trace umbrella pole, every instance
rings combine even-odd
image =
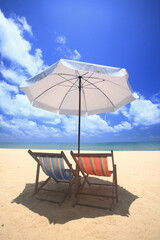
[[[80,154],[80,135],[81,119],[81,80],[82,76],[77,77],[79,78],[79,107],[78,122],[78,154]],[[76,195],[78,190],[78,186],[79,170],[77,164],[76,167],[76,178],[75,189],[75,193]]]
[[[80,154],[80,134],[81,120],[81,78],[83,77],[79,76],[78,79],[79,77],[79,108],[78,123],[78,154]]]

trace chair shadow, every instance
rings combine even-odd
[[[55,223],[63,224],[72,220],[75,220],[83,218],[93,218],[110,215],[119,215],[129,217],[129,209],[131,205],[138,197],[122,187],[118,185],[119,202],[117,204],[115,200],[113,211],[95,208],[81,206],[77,205],[73,208],[72,206],[75,200],[74,193],[74,185],[71,198],[67,197],[64,203],[60,206],[56,204],[46,201],[42,201],[36,198],[36,195],[34,195],[34,191],[35,183],[27,183],[22,193],[19,194],[16,198],[12,200],[12,203],[22,204],[23,205],[32,211],[38,214],[47,218],[50,224],[52,223],[57,224]],[[50,181],[49,188],[52,184],[52,188],[59,190],[59,188],[65,189],[66,184],[60,184],[54,183]],[[88,179],[92,182],[104,184],[106,181],[97,178],[91,177]],[[54,192],[44,191],[39,192],[45,192],[45,196],[52,198]],[[93,192],[92,186],[89,186],[87,190],[90,189],[91,192]],[[100,198],[95,198],[95,201],[100,201]],[[58,196],[58,195],[54,193],[54,198]],[[42,183],[44,182],[40,182],[40,184]],[[104,186],[103,189],[104,191]]]

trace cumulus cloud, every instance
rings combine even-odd
[[[14,84],[19,85],[22,81],[26,79],[26,76],[24,72],[21,68],[14,66],[10,66],[10,68],[6,68],[3,62],[4,61],[1,61],[0,66],[0,71],[4,79],[5,79],[12,84]]]
[[[121,132],[123,130],[131,130],[132,128],[131,124],[127,122],[121,122],[120,124],[112,126],[109,124],[110,123],[105,121],[98,115],[91,115],[93,116],[84,117],[82,121],[82,131],[88,133],[88,132],[92,134],[96,134],[108,132],[112,132],[114,133]]]
[[[107,122],[102,119],[99,115],[90,115],[92,116],[82,117],[81,120],[81,135],[86,136],[94,136],[98,134],[111,132],[113,133],[117,133],[122,131],[123,130],[130,130],[133,128],[131,124],[128,122],[121,122],[120,124],[112,126]],[[72,135],[77,135],[78,129],[78,118],[74,116],[69,116],[71,117],[66,117],[62,119],[63,127],[65,131],[66,134],[69,135],[74,134]]]
[[[8,119],[3,117],[4,116],[0,116],[0,125],[1,131],[3,130],[5,134],[5,135],[9,136],[10,135],[15,136],[15,140],[18,136],[24,137],[24,133],[20,130],[19,131],[19,127],[17,125],[11,124],[9,120]]]
[[[25,95],[19,94],[19,90],[17,86],[10,85],[3,81],[0,81],[0,108],[3,115],[0,116],[1,140],[6,138],[8,140],[18,140],[22,139],[25,140],[33,138],[34,139],[38,138],[51,140],[55,137],[62,137],[64,133],[57,125],[61,123],[66,116],[54,114],[50,112],[44,111],[44,110],[32,107],[29,101]]]
[[[8,119],[1,116],[0,117],[0,126],[6,134],[14,136],[14,138],[19,140],[22,139],[26,139],[24,140],[31,139],[33,136],[34,140],[36,138],[48,139],[46,138],[52,139],[55,137],[59,137],[61,136],[61,132],[58,128],[50,127],[49,127],[44,124],[38,124],[37,122],[30,120],[22,118],[16,118]]]
[[[18,88],[15,86],[8,84],[4,81],[1,81],[0,84],[0,96],[1,100],[0,102],[2,102],[2,101],[5,102],[7,98],[4,97],[8,95],[7,94],[10,92],[16,93],[15,94],[19,92]],[[2,96],[3,94],[3,98]]]
[[[33,35],[32,31],[32,27],[28,24],[25,17],[18,17],[14,20],[16,21],[16,19],[19,25],[19,30],[20,28],[22,32],[25,31],[26,31],[31,35]]]
[[[13,18],[6,18],[0,9],[0,43],[1,41],[0,48],[1,56],[20,65],[22,67],[31,75],[33,75],[41,71],[45,66],[42,59],[42,52],[40,49],[36,49],[34,55],[30,54],[31,48],[31,43],[23,38],[24,31],[30,32],[28,33],[32,34],[31,28],[24,17],[20,18],[21,17]]]
[[[145,129],[146,127],[160,123],[160,100],[159,103],[154,103],[150,100],[146,100],[142,95],[138,93],[134,93],[134,95],[137,99],[128,106],[125,106],[118,111],[117,116],[118,114],[122,114],[129,120],[127,121],[121,121],[119,124],[115,125],[110,124],[109,121],[106,121],[102,119],[99,115],[94,115],[86,117],[82,117],[81,128],[81,134],[84,135],[95,135],[107,132],[116,133],[117,133],[121,132],[125,130],[128,131],[134,128],[134,126],[139,126],[142,130],[142,128]],[[78,122],[76,117],[71,117],[67,118],[63,118],[63,126],[65,130],[66,133],[76,133],[78,128]]]
[[[26,95],[19,94],[19,90],[17,86],[15,86],[5,83],[7,82],[2,81],[1,83],[0,81],[0,108],[3,112],[5,115],[9,115],[13,117],[16,116],[20,118],[22,117],[25,118],[29,118],[36,119],[39,121],[48,121],[53,125],[60,123],[61,121],[62,116],[61,115],[53,114],[50,112],[44,111],[44,110],[32,107]]]
[[[137,94],[140,96],[135,101],[130,104],[130,108],[128,109],[125,107],[120,110],[122,114],[128,118],[132,123],[133,125],[138,126],[145,126],[154,125],[160,123],[160,100],[159,103],[154,103],[150,100],[145,99],[141,94]]]
[[[129,111],[129,115],[134,118],[134,125],[138,126],[139,125],[153,125],[159,123],[160,123],[160,104],[155,104],[150,101],[151,100],[146,100],[140,99],[142,100],[138,100],[133,104],[132,104]]]

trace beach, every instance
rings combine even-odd
[[[160,151],[114,151],[114,159],[117,166],[118,189],[119,195],[119,203],[115,202],[113,211],[79,206],[72,207],[74,200],[74,185],[71,199],[67,198],[62,207],[50,202],[37,200],[34,195],[34,186],[36,174],[36,163],[28,153],[26,149],[0,149],[0,217],[0,240],[9,240],[52,239],[56,240],[67,239],[92,239],[90,240],[98,239],[143,240],[160,240]],[[73,161],[68,150],[65,150],[66,155],[75,168]],[[40,175],[42,182],[45,178],[45,174]],[[58,150],[48,150],[48,152],[61,152]]]

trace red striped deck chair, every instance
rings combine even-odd
[[[77,191],[76,196],[76,200],[75,204],[81,205],[108,209],[108,207],[104,207],[85,204],[80,203],[79,201],[80,195],[86,195],[97,196],[107,198],[111,198],[111,204],[109,208],[112,209],[114,200],[115,198],[118,203],[118,197],[117,178],[116,165],[114,164],[114,160],[113,151],[104,154],[98,153],[95,154],[91,153],[86,153],[76,154],[71,151],[71,155],[76,163],[76,165],[78,169],[81,173],[84,178],[84,180],[79,189],[76,187]],[[103,185],[111,188],[110,194],[100,195],[85,192],[84,187],[87,182],[89,186],[90,185]],[[106,184],[92,183],[88,180],[89,175],[102,176],[107,178],[112,177],[112,181]],[[109,169],[108,164],[109,159],[111,163],[111,169]],[[76,171],[76,185],[77,183],[77,178],[79,174]]]
[[[53,192],[57,192],[65,194],[64,195],[64,196],[60,201],[52,200],[44,198],[37,197],[38,199],[43,200],[47,200],[52,202],[57,203],[60,205],[63,203],[67,196],[71,197],[71,188],[75,178],[75,172],[72,167],[63,151],[60,153],[48,153],[36,152],[32,152],[30,149],[28,152],[34,159],[37,163],[37,169],[35,187],[35,194],[36,194],[41,190],[47,190],[52,191],[48,189],[43,188],[48,182],[51,178],[52,179],[57,183],[61,182],[62,183],[67,183],[68,185],[68,189],[66,192],[58,191],[53,190]],[[39,176],[40,168],[42,169],[44,173],[48,176],[46,180],[39,187]],[[64,169],[64,161],[65,161],[68,167],[68,169]]]

